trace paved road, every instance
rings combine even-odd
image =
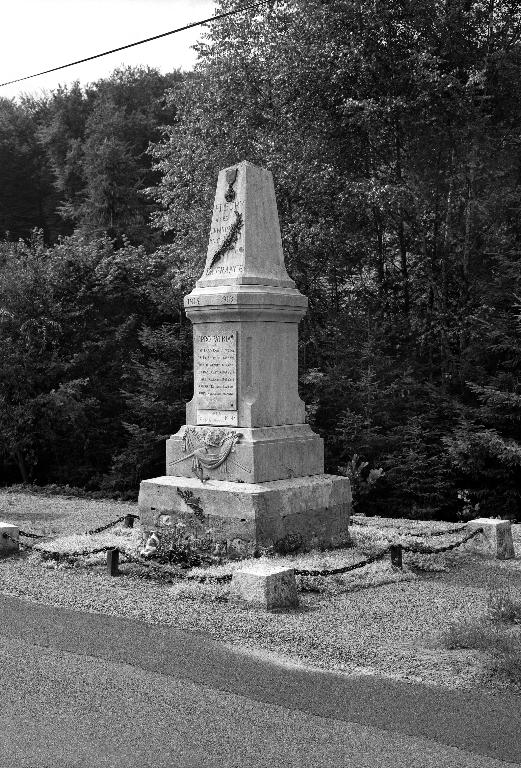
[[[291,768],[296,767],[403,768],[495,768],[521,764],[521,710],[519,697],[476,696],[368,677],[350,677],[276,665],[228,649],[202,635],[115,618],[36,605],[0,595],[0,768],[65,768],[109,766],[124,768],[202,768],[211,767]]]

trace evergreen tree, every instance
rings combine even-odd
[[[181,333],[171,317],[179,312],[179,296],[173,287],[169,265],[164,253],[146,260],[144,249],[126,245],[117,249],[108,239],[92,240],[77,234],[48,249],[37,235],[30,244],[3,244],[0,253],[0,456],[17,464],[21,479],[44,483],[55,482],[99,488],[112,463],[112,457],[127,449],[128,425],[153,427],[172,432],[180,426],[179,405],[180,385],[172,386],[172,371],[163,364],[164,382],[156,384],[166,342],[161,346],[159,339]],[[126,400],[139,384],[139,373],[147,367],[156,378],[147,383],[153,400],[162,386],[164,409],[150,421],[153,403],[140,414],[139,402],[130,408]],[[180,382],[189,366],[182,357],[182,343],[175,355]],[[124,488],[136,493],[136,469],[127,483]]]
[[[38,143],[37,134],[40,116],[37,102],[28,100],[21,106],[9,100],[0,98],[0,236],[15,239],[22,237],[29,237],[33,228],[38,227],[42,229],[47,239],[52,237],[55,225],[54,208],[56,201],[53,195],[52,174],[45,155]]]

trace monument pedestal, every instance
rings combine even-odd
[[[251,554],[258,548],[279,548],[285,536],[300,536],[302,549],[335,547],[347,543],[351,490],[349,480],[345,477],[322,474],[305,477],[259,483],[244,483],[210,480],[203,483],[195,478],[165,476],[143,481],[140,488],[139,503],[141,523],[146,531],[160,530],[164,526],[170,527],[177,522],[182,522],[191,530],[199,529],[201,535],[210,528],[216,542],[225,542],[233,549],[243,554]]]
[[[186,424],[167,441],[166,476],[142,482],[139,497],[140,518],[146,531],[160,531],[181,521],[197,536],[211,528],[213,540],[247,554],[259,548],[278,547],[287,536],[304,548],[337,546],[347,542],[351,503],[349,479],[324,474],[323,440],[306,424],[305,407],[298,394],[298,324],[306,312],[307,298],[298,291],[285,269],[272,175],[266,170],[244,162],[219,173],[205,269],[192,292],[184,298],[186,313],[193,325],[194,351],[194,395],[186,409]]]
[[[322,474],[324,465],[324,455],[323,440],[313,432],[307,423],[274,427],[250,428],[240,428],[225,431],[239,435],[239,439],[234,445],[226,461],[215,469],[204,468],[204,478],[219,480],[225,479],[237,483],[262,483],[275,480]],[[190,427],[184,426],[167,441],[166,454],[167,475],[193,477],[194,471],[191,452],[186,450],[186,434]]]

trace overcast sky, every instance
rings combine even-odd
[[[0,0],[0,83],[63,64],[170,30],[212,16],[215,5],[214,0]],[[199,38],[204,28],[199,27],[60,71],[0,88],[0,96],[11,98],[24,92],[37,93],[79,80],[83,85],[109,75],[119,65],[147,65],[166,72],[180,67],[184,70],[192,69],[196,56],[191,47]]]

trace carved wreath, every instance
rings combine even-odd
[[[222,243],[218,249],[213,255],[208,266],[209,271],[221,258],[224,254],[234,246],[238,238],[243,222],[242,214],[236,210],[235,215],[236,219]]]
[[[204,483],[204,470],[214,470],[225,464],[234,448],[243,434],[230,430],[211,427],[187,427],[183,436],[183,444],[186,455],[172,462],[172,466],[192,457],[192,468],[197,477]]]

